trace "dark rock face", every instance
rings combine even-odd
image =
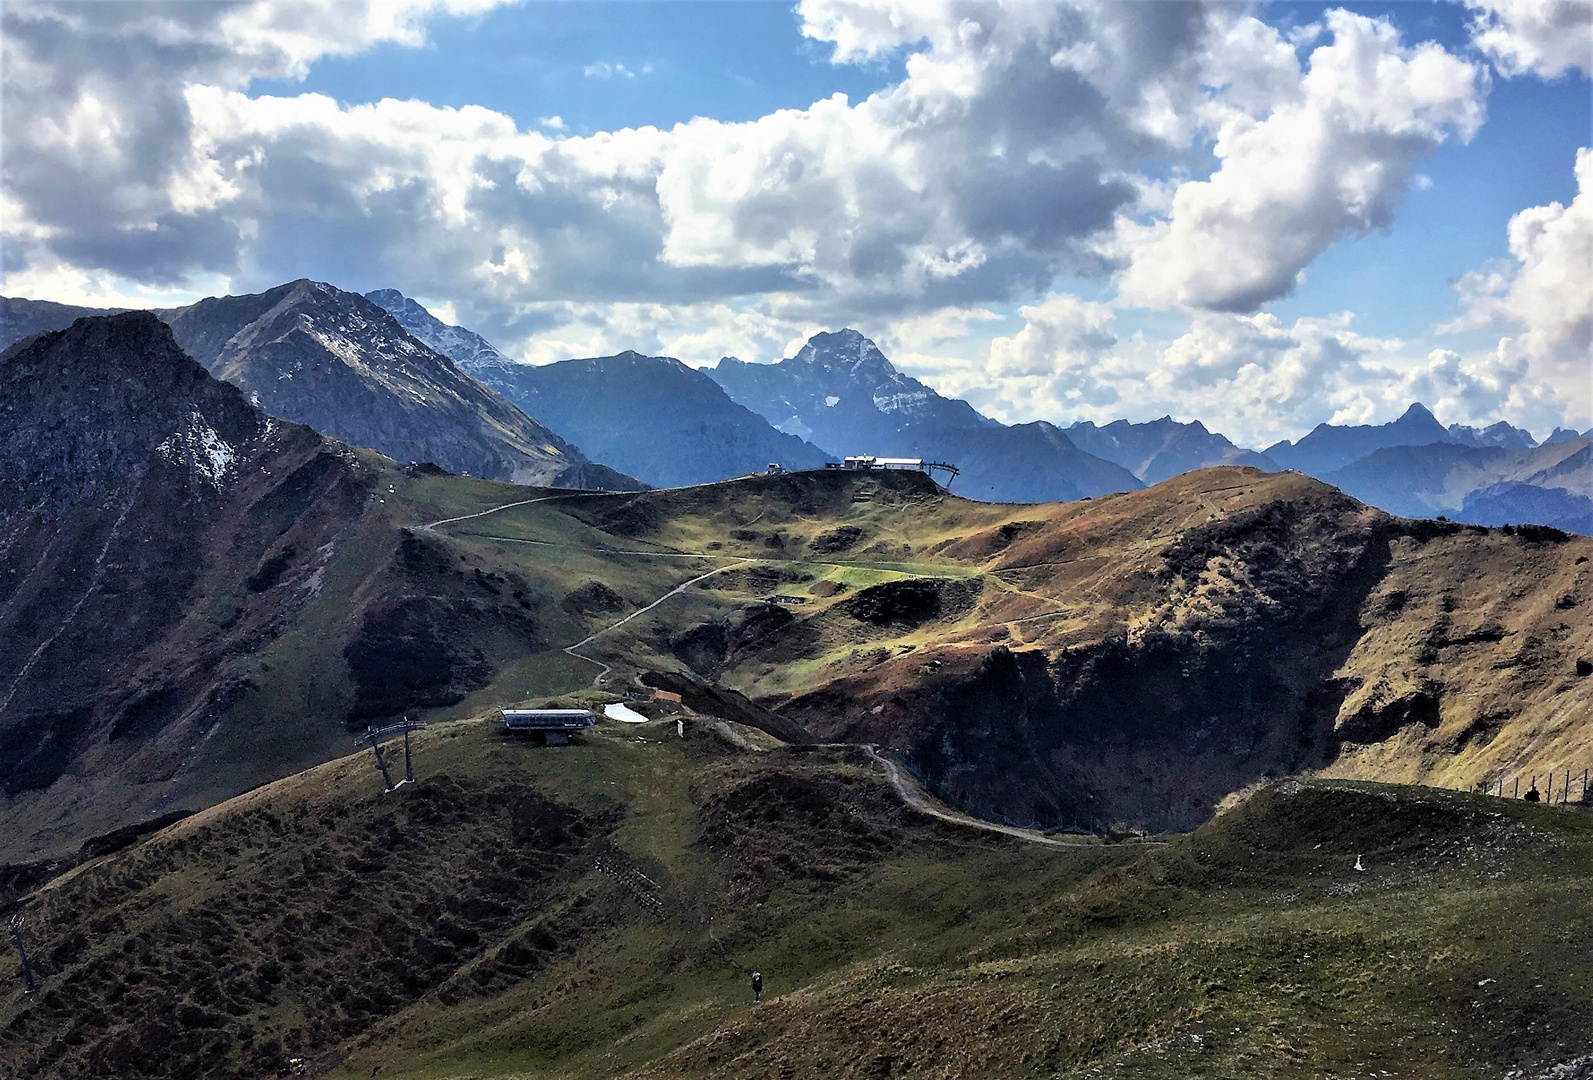
[[[304,279],[255,295],[212,298],[165,314],[180,345],[217,377],[242,388],[252,401],[271,414],[305,424],[355,445],[369,446],[400,462],[431,461],[450,471],[492,479],[557,486],[585,483],[634,489],[639,485],[587,461],[580,451],[406,332],[387,311],[361,296]]]
[[[678,634],[671,642],[672,651],[689,667],[700,674],[712,675],[741,653],[772,637],[796,621],[790,610],[774,603],[756,603]]]
[[[406,596],[367,610],[358,634],[343,651],[356,685],[356,701],[349,715],[351,723],[390,717],[408,710],[453,705],[468,693],[487,684],[497,668],[476,642],[494,631],[517,639],[526,652],[540,644],[534,621],[527,615],[493,602],[490,598],[462,597]]]
[[[93,771],[110,754],[130,781],[157,778],[180,766],[188,746],[208,732],[248,681],[248,661],[305,602],[339,532],[361,516],[374,479],[349,451],[300,426],[272,420],[181,352],[168,327],[148,312],[81,319],[65,330],[28,338],[0,355],[0,592],[0,786],[9,796],[52,786],[65,772]]]
[[[961,613],[971,608],[978,595],[978,588],[973,583],[940,579],[907,579],[878,584],[865,589],[841,604],[841,609],[856,620],[877,625],[905,624],[913,625]]]
[[[771,365],[726,358],[707,372],[738,402],[756,412],[780,430],[807,439],[832,454],[920,457],[953,463],[963,471],[952,487],[959,495],[980,500],[1026,502],[1069,500],[1143,487],[1127,469],[1081,450],[1056,426],[1042,422],[1007,427],[981,415],[964,401],[944,398],[925,385],[897,371],[872,342],[852,329],[814,336],[796,356]]]

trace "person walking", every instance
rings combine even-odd
[[[755,1004],[761,1003],[762,976],[761,971],[755,970],[751,974],[751,986],[753,991]]]

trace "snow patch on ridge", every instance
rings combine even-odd
[[[184,426],[154,448],[173,463],[186,464],[192,472],[219,491],[237,459],[237,453],[205,420],[198,410],[190,411],[187,422]]]

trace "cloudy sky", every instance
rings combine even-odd
[[[1419,398],[1447,422],[1513,421],[1544,437],[1555,425],[1593,427],[1593,153],[1590,149],[1593,0],[1484,0],[1358,4],[940,0],[804,0],[800,3],[506,3],[466,0],[41,3],[5,0],[3,11],[3,293],[98,305],[169,304],[311,277],[360,291],[393,286],[533,363],[635,349],[705,365],[724,355],[774,361],[817,330],[856,326],[907,371],[1003,420],[1199,419],[1250,446],[1298,435],[1318,422],[1383,422]]]

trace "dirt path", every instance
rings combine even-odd
[[[632,620],[656,608],[663,603],[701,581],[753,560],[738,557],[730,564],[694,577],[678,585],[650,604],[597,631],[578,642],[563,649],[566,654],[599,666],[601,670],[593,679],[592,686],[600,686],[613,666],[574,651]]]
[[[506,503],[480,512],[437,520],[421,526],[422,531],[433,531],[439,526],[488,516],[511,508],[562,499],[604,494],[610,494],[606,492],[568,492],[563,494],[552,495]]]
[[[919,812],[951,824],[1011,836],[1028,842],[1056,848],[1089,848],[1102,846],[1099,842],[1059,840],[1037,831],[987,821],[944,808],[931,800],[915,780],[893,761],[878,753],[874,744],[832,744],[861,748],[871,760],[883,765],[895,791],[906,805]],[[1161,845],[1159,841],[1144,841],[1146,845]]]

